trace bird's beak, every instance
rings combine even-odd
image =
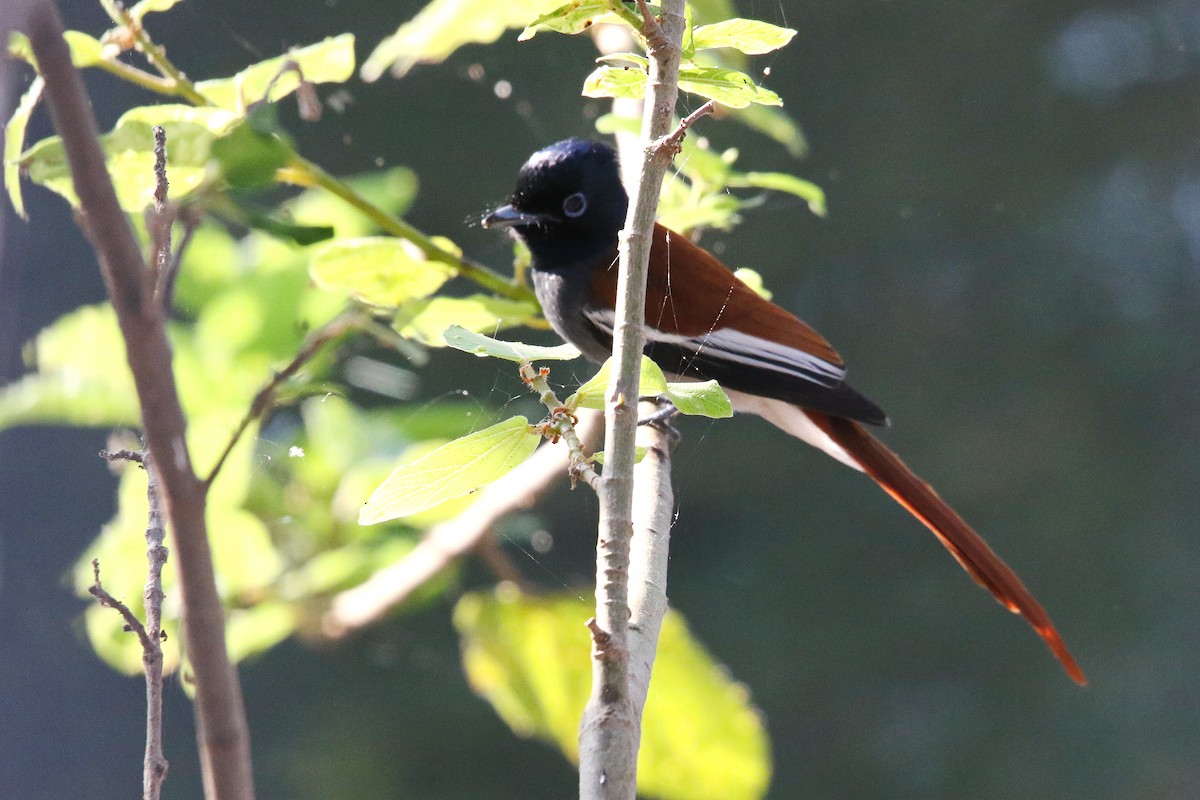
[[[504,205],[492,211],[483,217],[481,223],[484,228],[503,228],[540,223],[541,219],[539,215],[520,212],[511,205]]]

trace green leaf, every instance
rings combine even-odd
[[[715,380],[701,382],[670,382],[667,387],[667,396],[682,414],[701,416],[717,419],[733,417],[731,401]]]
[[[22,424],[59,424],[108,427],[137,424],[139,417],[137,398],[124,356],[124,345],[111,305],[82,307],[60,318],[39,334],[32,349],[37,370],[0,389],[0,429]]]
[[[147,13],[154,12],[166,12],[182,0],[141,0],[129,9],[129,15],[136,22],[140,22]]]
[[[33,80],[5,126],[4,133],[4,183],[14,209],[19,217],[28,220],[23,201],[20,182],[20,166],[19,159],[29,119],[40,98],[44,85],[44,79],[38,74]]]
[[[740,268],[734,271],[734,275],[744,284],[750,288],[757,294],[767,300],[771,300],[774,294],[765,287],[761,274],[754,270],[749,268]]]
[[[604,409],[605,397],[612,370],[612,359],[608,358],[593,377],[587,381],[566,401],[566,405],[572,408]],[[659,395],[668,392],[668,385],[661,369],[648,357],[642,356],[639,379],[639,396],[646,397]]]
[[[314,226],[333,226],[337,236],[347,238],[367,236],[378,232],[378,225],[352,206],[324,189],[308,189],[285,206],[295,223]],[[390,215],[402,217],[414,201],[418,188],[417,174],[407,167],[398,167],[366,173],[343,179],[353,190]]]
[[[582,95],[586,97],[601,98],[626,98],[639,99],[644,97],[647,73],[640,69],[632,67],[622,67],[600,66],[585,79]]]
[[[619,52],[600,56],[596,60],[597,63],[607,64],[619,67],[631,63],[637,65],[648,72],[650,63],[648,58],[640,54],[632,52]]]
[[[611,12],[607,0],[575,0],[542,15],[525,27],[517,41],[525,41],[531,39],[540,31],[553,31],[565,34],[575,34],[585,31],[598,22],[621,22],[620,16]]]
[[[742,124],[763,134],[784,145],[790,154],[797,159],[802,158],[808,153],[808,143],[799,125],[781,108],[761,105],[752,105],[735,111],[734,118]]]
[[[827,211],[824,191],[814,183],[785,173],[769,172],[749,172],[745,173],[735,173],[727,180],[730,187],[752,187],[785,192],[797,196],[806,201],[811,212],[820,217],[826,216]]]
[[[690,65],[680,69],[679,87],[683,90],[711,99],[718,103],[733,108],[743,108],[755,103],[776,106],[782,105],[782,99],[774,92],[757,86],[749,76],[739,71],[718,67]]]
[[[752,19],[735,18],[696,28],[694,34],[694,45],[697,50],[720,48],[733,48],[745,54],[756,55],[768,53],[787,45],[796,34],[795,30]]]
[[[309,265],[309,273],[318,287],[327,291],[342,292],[374,305],[395,308],[410,300],[432,294],[454,275],[453,268],[441,262],[427,260],[422,252],[412,243],[393,237],[365,237],[356,239],[338,240],[319,248],[313,255]]]
[[[589,460],[600,465],[604,465],[605,461],[605,451],[597,451],[591,455]],[[640,463],[646,454],[647,450],[645,447],[635,446],[635,463]]]
[[[360,511],[359,524],[368,525],[410,515],[457,497],[471,493],[501,477],[530,456],[542,438],[522,416],[515,416],[497,424],[448,443],[417,461],[399,466],[374,492]]]
[[[503,341],[467,330],[454,324],[443,332],[445,343],[450,347],[483,357],[489,356],[520,363],[528,363],[541,360],[571,360],[577,358],[582,354],[573,345],[567,344],[551,347]]]
[[[69,30],[64,32],[64,38],[68,45],[73,65],[80,68],[93,66],[103,60],[103,45],[99,40],[79,31]],[[25,61],[36,69],[37,65],[28,39],[23,33],[12,31],[8,43],[8,57]]]
[[[439,63],[460,47],[467,44],[495,42],[508,28],[525,27],[562,4],[560,0],[508,0],[499,4],[493,0],[432,0],[411,20],[401,25],[394,34],[384,39],[364,62],[361,72],[363,81],[374,82],[389,68],[394,77],[401,78],[418,63]]]
[[[128,212],[139,212],[152,203],[155,185],[152,126],[159,125],[166,130],[170,163],[169,172],[172,199],[178,201],[202,185],[206,178],[211,146],[215,139],[229,130],[237,121],[237,117],[224,109],[167,104],[134,108],[124,114],[111,132],[100,138],[121,207]],[[20,156],[20,162],[31,180],[58,193],[74,205],[78,204],[61,139],[55,135],[37,143]]]
[[[214,141],[211,146],[211,154],[220,166],[222,175],[231,186],[237,188],[250,188],[261,187],[273,183],[276,171],[286,165],[295,153],[285,135],[275,122],[277,106],[265,104],[254,108],[247,118],[238,123],[225,135]]]
[[[241,113],[248,107],[264,99],[275,103],[296,90],[301,80],[294,70],[282,71],[290,61],[298,64],[307,83],[343,83],[353,76],[355,67],[354,38],[353,34],[343,34],[315,44],[293,50],[283,55],[257,63],[239,72],[232,77],[197,82],[196,90],[216,106]],[[265,96],[270,85],[271,91],[270,98]]]
[[[664,203],[658,221],[667,228],[680,233],[685,233],[699,227],[710,227],[727,230],[740,220],[739,211],[751,203],[726,193],[712,194],[703,194],[699,199],[689,196],[681,203]]]
[[[670,609],[664,619],[645,710],[638,764],[638,796],[678,800],[751,800],[764,797],[771,774],[769,744],[761,718],[742,686],[692,637],[680,613]],[[571,761],[578,762],[578,725],[591,688],[591,667],[586,622],[594,613],[593,605],[575,596],[525,596],[504,588],[493,594],[466,594],[456,605],[453,622],[461,637],[464,668],[471,685],[518,735],[533,737],[556,744]]]
[[[538,315],[536,304],[479,294],[463,298],[435,297],[412,301],[401,307],[392,326],[404,337],[416,340],[433,347],[443,347],[447,344],[442,334],[453,325],[474,332],[492,332],[527,323]]]

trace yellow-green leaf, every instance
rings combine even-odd
[[[733,48],[750,55],[765,54],[785,46],[796,34],[795,30],[752,19],[735,18],[696,28],[694,32],[694,45],[697,50],[717,48]]]
[[[682,616],[672,609],[664,619],[644,716],[638,764],[638,796],[677,800],[754,800],[765,795],[771,772],[769,744],[760,715],[751,703],[746,688],[731,679],[726,670],[692,637]],[[464,668],[472,686],[516,733],[554,743],[572,762],[578,762],[578,725],[592,685],[587,621],[594,613],[593,605],[573,595],[528,597],[504,588],[493,594],[474,593],[462,597],[454,611],[454,623],[461,637]]]
[[[621,22],[620,16],[610,11],[610,3],[606,0],[574,0],[540,16],[526,27],[518,37],[518,41],[525,41],[531,39],[540,31],[553,31],[565,34],[576,34],[586,30],[596,23]]]
[[[708,66],[690,65],[680,69],[679,89],[711,99],[718,103],[733,108],[743,108],[753,104],[771,105],[776,106],[782,105],[782,99],[774,92],[757,86],[749,76],[736,70]]]
[[[585,79],[582,95],[587,97],[602,98],[628,98],[639,99],[644,96],[647,74],[644,70],[634,67],[623,67],[601,66],[596,69]]]
[[[538,314],[538,309],[533,303],[479,294],[461,298],[435,297],[411,301],[402,307],[392,325],[404,337],[416,340],[433,347],[443,347],[447,344],[442,334],[453,325],[474,332],[492,332],[527,323]]]
[[[606,393],[612,370],[612,359],[608,358],[593,377],[587,381],[565,402],[570,408],[580,408],[603,409]],[[639,379],[639,393],[643,398],[667,393],[668,385],[661,369],[648,357],[642,356]]]
[[[317,286],[327,291],[342,292],[376,306],[397,307],[410,300],[430,295],[454,275],[453,268],[441,262],[427,260],[422,252],[412,243],[393,237],[366,237],[332,242],[317,249],[310,261],[309,272]]]
[[[353,34],[343,34],[315,44],[293,50],[283,55],[257,63],[239,72],[232,77],[198,82],[195,89],[216,106],[241,113],[249,106],[265,98],[269,85],[272,90],[268,102],[276,102],[297,89],[301,80],[294,70],[283,71],[288,62],[295,62],[301,69],[304,80],[310,83],[343,83],[352,77],[355,69],[354,38]]]
[[[551,347],[499,340],[453,325],[442,333],[446,344],[452,348],[475,354],[481,357],[494,357],[519,363],[528,363],[541,360],[573,360],[581,355],[580,351],[572,345],[568,344]]]
[[[164,12],[170,9],[182,0],[141,0],[129,9],[129,14],[132,19],[137,22],[141,21],[145,14],[152,12]]]
[[[733,411],[731,401],[715,380],[699,382],[672,382],[667,384],[667,396],[681,414],[703,416],[716,419],[732,417]]]
[[[806,201],[811,212],[820,217],[826,216],[827,211],[825,193],[820,187],[811,182],[786,173],[767,172],[732,173],[727,184],[732,187],[753,187],[785,192],[797,196]]]
[[[40,98],[44,85],[44,79],[38,74],[27,89],[6,125],[4,131],[4,183],[15,212],[23,219],[28,219],[23,203],[20,182],[20,167],[19,158],[24,141],[25,131],[32,112]]]
[[[165,129],[168,141],[172,200],[180,200],[204,183],[212,142],[238,120],[236,116],[223,109],[166,104],[133,108],[120,118],[112,131],[101,138],[109,172],[113,179],[120,205],[128,212],[138,212],[152,203],[155,186],[153,126],[160,125]],[[73,205],[79,205],[61,139],[55,135],[37,143],[20,156],[20,163],[27,171],[29,178],[66,198]]]
[[[433,0],[411,20],[405,23],[378,45],[364,63],[361,72],[364,82],[376,81],[389,67],[394,77],[400,78],[418,63],[439,63],[464,44],[495,42],[508,28],[525,27],[561,4],[561,0],[508,0],[499,3],[494,0]]]
[[[93,66],[103,60],[103,47],[100,41],[89,35],[79,31],[69,30],[64,32],[64,39],[68,45],[73,65],[79,68]],[[22,32],[14,31],[10,33],[7,50],[11,58],[23,60],[36,68],[36,62],[28,39]]]
[[[359,524],[368,525],[410,515],[454,498],[471,493],[501,477],[531,455],[541,438],[524,417],[516,416],[497,424],[448,443],[417,461],[399,466],[374,492],[360,511]]]
[[[766,288],[761,274],[755,270],[748,268],[740,268],[734,271],[734,275],[744,284],[750,288],[757,294],[767,300],[771,300],[774,294]]]

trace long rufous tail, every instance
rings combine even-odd
[[[1070,653],[1045,610],[1024,586],[1017,576],[970,526],[898,457],[856,422],[807,410],[806,414],[812,422],[855,459],[865,472],[897,501],[928,527],[974,579],[1012,612],[1023,615],[1041,637],[1072,679],[1081,686],[1087,683],[1086,677]]]

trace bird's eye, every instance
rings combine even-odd
[[[563,210],[567,217],[576,218],[582,215],[587,210],[587,201],[585,195],[581,192],[577,192],[567,197],[563,202]]]

